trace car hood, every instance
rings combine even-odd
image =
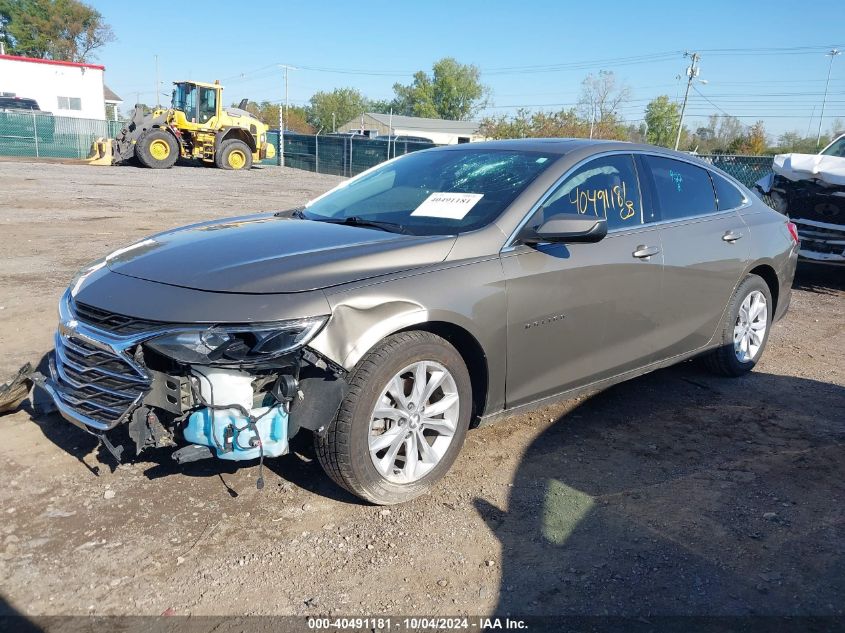
[[[255,294],[304,292],[435,264],[445,259],[454,243],[454,236],[416,236],[396,234],[374,229],[306,220],[281,218],[266,214],[234,218],[193,225],[160,234],[114,252],[105,259],[109,269],[120,274],[145,280],[204,291]]]

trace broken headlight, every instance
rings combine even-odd
[[[203,329],[193,329],[167,334],[149,341],[145,345],[149,348],[171,359],[188,364],[217,365],[257,365],[272,360],[298,349],[307,344],[319,331],[327,321],[327,317],[314,317],[267,324],[241,325],[216,325]]]

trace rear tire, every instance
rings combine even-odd
[[[164,169],[172,167],[179,158],[179,145],[173,135],[161,129],[156,128],[150,130],[143,135],[136,144],[135,155],[141,164],[149,168],[158,169]]]
[[[761,277],[750,274],[738,286],[728,306],[726,317],[718,336],[720,345],[702,358],[706,367],[715,374],[732,377],[738,377],[752,370],[763,354],[771,327],[774,310],[770,289]]]
[[[350,387],[333,422],[323,436],[315,435],[315,446],[318,459],[325,471],[337,484],[366,501],[381,505],[395,504],[410,500],[426,492],[448,472],[463,444],[471,416],[472,394],[470,377],[463,359],[454,347],[442,338],[427,332],[414,331],[391,335],[365,356],[349,378]]]
[[[245,142],[235,139],[223,141],[214,160],[218,168],[230,170],[247,170],[251,168],[253,161],[252,153],[249,147]]]

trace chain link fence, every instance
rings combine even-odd
[[[93,141],[100,137],[113,137],[124,127],[122,122],[56,116],[31,110],[30,112],[0,112],[0,156],[14,156],[44,158],[63,158],[82,159],[88,157]]]
[[[755,183],[762,178],[772,172],[773,156],[718,155],[699,155],[701,159],[720,169],[738,180],[756,194],[770,207],[776,208],[773,200],[769,194],[764,194],[755,188]]]

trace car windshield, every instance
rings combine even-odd
[[[492,223],[528,185],[553,162],[554,157],[535,152],[467,148],[460,150],[445,149],[416,152],[384,164],[344,183],[308,204],[302,214],[305,219],[355,224],[378,223],[385,230],[421,235],[449,235],[477,229]]]

